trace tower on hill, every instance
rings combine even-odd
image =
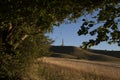
[[[61,46],[64,46],[64,40],[62,38],[62,42]]]

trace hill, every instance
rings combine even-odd
[[[91,50],[87,50],[80,48],[72,46],[51,46],[49,50],[55,54],[52,54],[53,57],[59,57],[72,58],[83,59],[90,60],[105,61],[116,61],[120,60],[120,59],[115,57],[102,54],[100,54],[100,50],[98,54],[97,52],[98,51],[94,52]]]
[[[120,58],[120,51],[114,51],[102,50],[97,50],[91,49],[87,49],[87,51],[99,54],[102,54],[115,57]]]
[[[43,80],[120,80],[120,65],[119,63],[107,62],[96,61],[84,60],[73,59],[59,58],[48,57],[44,57],[42,61],[43,61],[43,65],[41,66],[44,66],[44,70],[43,68],[38,72],[43,72],[40,75],[44,76],[45,79]],[[38,61],[40,60],[42,59],[38,59]]]

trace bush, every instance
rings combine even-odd
[[[32,36],[28,38],[23,42],[20,45],[16,50],[12,49],[12,46],[11,48],[6,46],[1,45],[3,46],[1,46],[0,57],[0,80],[21,80],[26,76],[23,76],[27,73],[25,72],[26,70],[34,60],[36,58],[49,55],[48,49],[49,47],[49,45],[51,42],[46,36],[42,35],[43,36],[37,35],[36,36]]]

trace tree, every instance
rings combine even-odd
[[[88,48],[92,46],[97,45],[102,42],[105,41],[109,43],[110,44],[115,43],[119,44],[117,45],[120,46],[120,5],[119,3],[115,4],[114,3],[114,2],[109,3],[111,4],[106,4],[102,6],[104,7],[97,7],[99,8],[95,10],[99,12],[98,14],[94,16],[95,15],[92,15],[94,19],[93,20],[89,20],[83,19],[83,23],[78,32],[79,37],[81,35],[85,35],[96,36],[96,39],[90,39],[87,43],[87,41],[82,43],[84,44],[80,47],[84,48]],[[103,24],[101,25],[96,28],[94,27],[96,26],[93,26],[99,24]]]
[[[101,9],[100,13],[98,17],[98,21],[105,21],[106,19],[105,26],[106,27],[101,27],[96,30],[92,32],[88,32],[89,29],[87,29],[93,26],[93,24],[91,24],[91,21],[87,22],[88,21],[84,20],[85,22],[83,26],[81,28],[78,33],[80,35],[89,33],[95,35],[93,34],[94,32],[102,35],[98,35],[98,39],[94,40],[91,40],[89,41],[95,45],[104,40],[109,40],[106,38],[110,36],[106,36],[101,39],[100,37],[105,34],[109,29],[111,26],[109,28],[109,24],[116,26],[113,21],[115,18],[119,16],[119,6],[117,6],[120,1],[118,0],[98,0],[100,1],[94,0],[28,0],[0,0],[0,8],[1,6],[0,13],[0,50],[1,56],[0,56],[3,61],[5,60],[3,55],[5,54],[8,55],[6,58],[8,62],[9,65],[7,66],[10,66],[10,63],[7,58],[8,58],[8,56],[14,57],[13,56],[18,54],[22,55],[24,54],[19,52],[21,52],[20,48],[23,44],[25,47],[25,44],[24,42],[30,42],[30,39],[34,37],[38,34],[44,35],[47,32],[51,31],[53,27],[53,25],[58,25],[62,23],[66,18],[68,22],[69,21],[73,21],[73,23],[76,19],[85,14],[93,12],[96,9]],[[112,32],[110,31],[112,35],[112,41],[120,43],[119,42],[119,34],[118,27],[113,27],[113,31]],[[40,36],[41,39],[40,40],[41,42],[46,38]],[[108,16],[102,15],[106,13],[106,14]],[[114,16],[113,13],[115,13],[116,14]],[[85,25],[84,27],[85,23],[87,23],[86,26]],[[88,46],[88,43],[84,43],[87,44]],[[116,8],[114,7],[115,5],[116,7]],[[34,44],[33,44],[34,46],[36,45]],[[28,46],[26,46],[26,47],[30,47]]]
[[[51,30],[53,25],[57,23],[58,24],[60,23],[66,18],[71,21],[72,21],[79,17],[87,12],[89,13],[96,9],[101,9],[99,16],[98,15],[99,19],[97,20],[101,21],[108,20],[106,21],[112,24],[113,23],[109,21],[110,16],[112,21],[115,17],[119,16],[119,5],[118,8],[113,7],[116,6],[119,2],[119,0],[114,1],[110,0],[99,0],[101,1],[93,0],[73,0],[63,0],[59,1],[55,0],[28,0],[30,1],[24,0],[17,0],[19,1],[11,0],[1,0],[0,3],[1,4],[0,7],[1,7],[0,12],[0,27],[2,42],[4,45],[8,44],[12,46],[15,50],[19,45],[20,43],[26,39],[29,35],[33,35],[39,33],[41,33],[45,31]],[[106,16],[102,15],[104,14],[108,15]],[[105,26],[109,24],[107,22]],[[78,32],[82,32],[82,28],[81,31]],[[114,14],[115,13],[115,15],[111,15]],[[112,12],[113,11],[114,11],[116,12]]]

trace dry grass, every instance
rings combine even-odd
[[[41,80],[39,79],[40,77],[38,75],[38,70],[39,66],[37,62],[38,61],[33,60],[33,61],[29,66],[29,68],[28,66],[24,72],[26,73],[22,74],[22,80]]]
[[[41,70],[40,75],[46,80],[120,80],[120,65],[119,63],[115,64],[117,63],[103,62],[92,61],[82,60],[69,59],[55,58],[44,58],[43,61],[42,67],[40,67],[40,72]]]

